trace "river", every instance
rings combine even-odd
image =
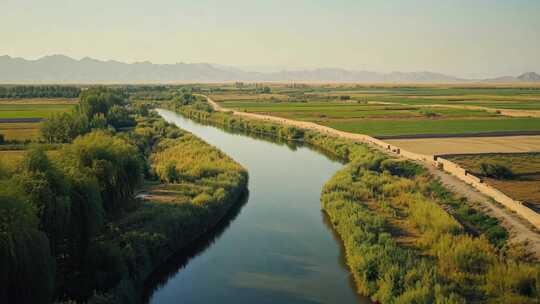
[[[218,128],[197,123],[167,110],[158,110],[159,114],[168,121],[194,134],[223,151],[245,167],[249,173],[249,196],[215,231],[163,266],[149,281],[145,298],[149,303],[350,303],[370,303],[368,299],[358,296],[354,289],[350,274],[343,260],[343,247],[320,208],[320,194],[323,184],[343,165],[307,147],[294,147],[227,132]]]

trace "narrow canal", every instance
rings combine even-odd
[[[323,184],[343,165],[307,147],[293,147],[228,132],[221,129],[197,123],[167,110],[158,110],[159,114],[168,121],[194,134],[223,151],[245,167],[249,173],[249,195],[244,203],[216,231],[167,263],[152,279],[146,296],[149,303],[349,303],[369,303],[368,299],[359,297],[354,290],[347,267],[344,263],[342,245],[333,232],[320,208],[320,194]]]

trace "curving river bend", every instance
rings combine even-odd
[[[196,123],[170,111],[158,110],[159,114],[166,120],[194,134],[223,151],[245,167],[249,173],[249,197],[218,227],[207,238],[203,239],[159,269],[149,281],[144,299],[151,303],[370,303],[369,299],[360,297],[356,294],[347,268],[343,260],[343,248],[320,209],[320,194],[323,184],[343,165],[307,147],[292,147],[237,134],[233,134],[217,128]]]

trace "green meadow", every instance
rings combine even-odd
[[[376,136],[390,136],[405,135],[428,134],[465,134],[491,132],[508,132],[531,131],[540,131],[540,118],[509,118],[505,119],[497,119],[475,120],[462,119],[450,120],[403,120],[399,121],[385,120],[369,120],[349,122],[337,122],[322,123],[328,126],[339,130]]]
[[[75,104],[0,104],[0,119],[11,118],[47,118],[53,114],[67,112],[74,108]]]

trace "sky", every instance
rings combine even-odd
[[[427,70],[465,77],[486,77],[518,74],[528,71],[540,72],[540,0],[271,0],[94,0],[90,1],[46,0],[0,0],[0,55],[36,59],[46,55],[61,54],[79,59],[87,56],[98,59],[129,62],[150,61],[155,63],[204,62],[242,67],[250,69],[277,68],[297,69],[330,67],[383,72],[400,71],[406,72]]]

